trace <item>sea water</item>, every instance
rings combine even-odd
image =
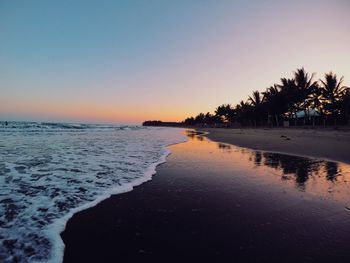
[[[179,129],[167,128],[155,128],[135,126],[100,125],[21,122],[0,122],[0,262],[62,262],[64,246],[60,237],[60,232],[64,230],[66,222],[74,213],[92,206],[114,194],[130,191],[135,186],[150,179],[155,172],[156,165],[165,161],[165,158],[169,153],[165,146],[185,141],[185,137]]]

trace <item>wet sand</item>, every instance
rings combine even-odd
[[[350,131],[347,127],[341,130],[329,129],[308,129],[296,128],[253,129],[216,129],[210,128],[208,129],[199,129],[197,130],[209,132],[208,137],[213,140],[232,144],[253,149],[279,152],[305,156],[310,156],[323,158],[338,161],[345,162],[350,164]]]
[[[350,252],[348,248],[350,241],[350,166],[345,164],[312,159],[260,152],[215,142],[190,134],[190,140],[186,143],[170,146],[172,153],[167,159],[167,163],[157,167],[157,173],[152,180],[137,187],[131,192],[114,196],[89,209],[76,214],[68,223],[62,237],[66,246],[64,262],[194,262],[210,260],[214,262],[350,262]]]

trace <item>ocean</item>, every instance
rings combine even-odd
[[[64,247],[60,234],[69,218],[75,213],[92,206],[114,194],[130,191],[133,187],[151,179],[157,165],[165,161],[165,157],[170,153],[165,146],[182,142],[187,139],[180,129],[170,128],[156,128],[137,126],[99,125],[26,122],[0,122],[0,262],[62,262]]]

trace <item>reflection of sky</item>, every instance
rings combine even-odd
[[[350,56],[349,4],[346,0],[328,1],[256,1],[155,1],[56,1],[37,1],[33,2],[13,1],[3,1],[0,5],[0,118],[72,120],[112,122],[138,122],[144,119],[156,119],[179,120],[190,114],[195,114],[201,111],[211,111],[220,103],[236,103],[256,89],[262,90],[277,81],[283,76],[288,77],[297,67],[304,66],[307,70],[319,73],[317,77],[330,70],[344,76],[349,86],[350,70],[348,60]]]
[[[192,159],[200,158],[206,162],[211,163],[219,169],[224,169],[242,171],[248,176],[255,174],[259,174],[259,179],[262,183],[275,185],[277,187],[285,187],[292,188],[305,193],[348,202],[350,197],[350,165],[342,163],[325,161],[317,159],[275,153],[256,151],[227,144],[208,141],[205,137],[199,136],[191,133],[187,135],[190,139],[188,143],[176,145],[171,148],[172,152],[180,151],[185,153]]]

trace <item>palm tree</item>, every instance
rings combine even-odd
[[[231,106],[229,110],[228,108],[228,112],[226,117],[227,119],[230,123],[235,123],[233,122],[237,121],[237,113],[236,109],[235,109],[232,107]]]
[[[273,84],[275,85],[268,87],[264,93],[263,91],[264,98],[264,102],[266,106],[268,118],[268,123],[270,124],[271,122],[270,117],[274,116],[276,126],[279,126],[279,119],[281,115],[285,112],[287,108],[285,99],[282,92],[277,84]],[[273,120],[272,123],[273,125]]]
[[[249,98],[250,99],[248,99],[253,106],[256,107],[260,106],[262,102],[261,96],[259,91],[254,91],[253,94],[252,98],[250,95]]]
[[[317,85],[314,91],[311,95],[311,100],[310,98],[311,105],[310,103],[311,108],[312,108],[317,111],[317,112],[320,116],[324,117],[325,115],[321,106],[322,104],[322,97],[321,90],[318,84]],[[313,116],[312,120],[314,121],[312,123],[314,127],[315,125],[315,116]]]
[[[191,126],[196,124],[194,117],[190,117],[186,118],[183,122],[185,123],[183,124],[190,125]]]
[[[315,73],[312,73],[310,77],[303,67],[294,72],[294,78],[296,87],[298,91],[297,96],[296,108],[299,110],[303,110],[305,115],[304,120],[304,126],[305,124],[305,120],[309,117],[308,115],[308,111],[312,103],[312,95],[317,87],[317,81],[313,81],[313,76],[314,78]]]
[[[299,101],[298,91],[296,85],[295,80],[294,78],[290,79],[285,78],[281,78],[281,82],[278,86],[280,89],[283,99],[284,98],[286,105],[285,104],[286,109],[284,112],[285,116],[289,119],[297,119],[296,113],[298,112],[297,102]]]
[[[294,78],[281,78],[281,84],[275,84],[266,89],[264,92],[254,91],[247,101],[242,101],[234,107],[229,104],[223,104],[217,107],[214,114],[208,113],[200,113],[195,118],[191,117],[186,119],[183,123],[192,125],[195,124],[216,124],[226,122],[238,122],[242,125],[256,125],[263,124],[267,119],[269,124],[275,122],[278,127],[281,120],[284,117],[291,119],[297,120],[297,112],[302,110],[305,114],[304,123],[310,114],[310,110],[315,110],[324,117],[325,124],[327,116],[333,117],[335,123],[340,120],[344,123],[349,122],[350,106],[350,88],[342,86],[343,76],[338,80],[337,76],[331,72],[326,74],[324,80],[320,80],[320,84],[313,80],[314,74],[307,73],[303,67],[294,71]],[[312,117],[313,125],[315,125],[315,116]],[[270,119],[274,116],[274,120]]]
[[[336,117],[339,112],[336,106],[337,102],[341,100],[343,96],[345,96],[347,89],[346,87],[342,86],[343,78],[342,76],[338,81],[338,79],[337,75],[331,72],[325,74],[324,79],[324,80],[320,79],[321,84],[320,88],[321,106],[322,110],[325,112],[326,116],[330,116],[334,121],[335,126],[336,124]]]
[[[215,116],[217,116],[218,120],[221,122],[229,121],[229,118],[230,112],[232,109],[230,104],[222,104],[222,105],[217,107],[215,111]]]
[[[251,118],[251,106],[248,102],[244,102],[242,99],[239,104],[236,105],[235,109],[237,116],[237,121],[243,125],[245,125],[248,121],[248,123],[252,121]]]
[[[343,87],[345,88],[345,92],[341,99],[338,103],[336,103],[337,108],[338,108],[343,119],[343,123],[346,124],[350,123],[349,122],[350,116],[350,87]]]
[[[254,122],[254,123],[256,127],[260,123],[264,116],[264,112],[263,105],[264,98],[260,93],[259,91],[254,91],[252,95],[253,96],[249,96],[248,101],[250,102],[250,106],[252,107]]]
[[[205,114],[203,113],[199,113],[195,118],[195,123],[198,124],[203,124],[205,119]]]

